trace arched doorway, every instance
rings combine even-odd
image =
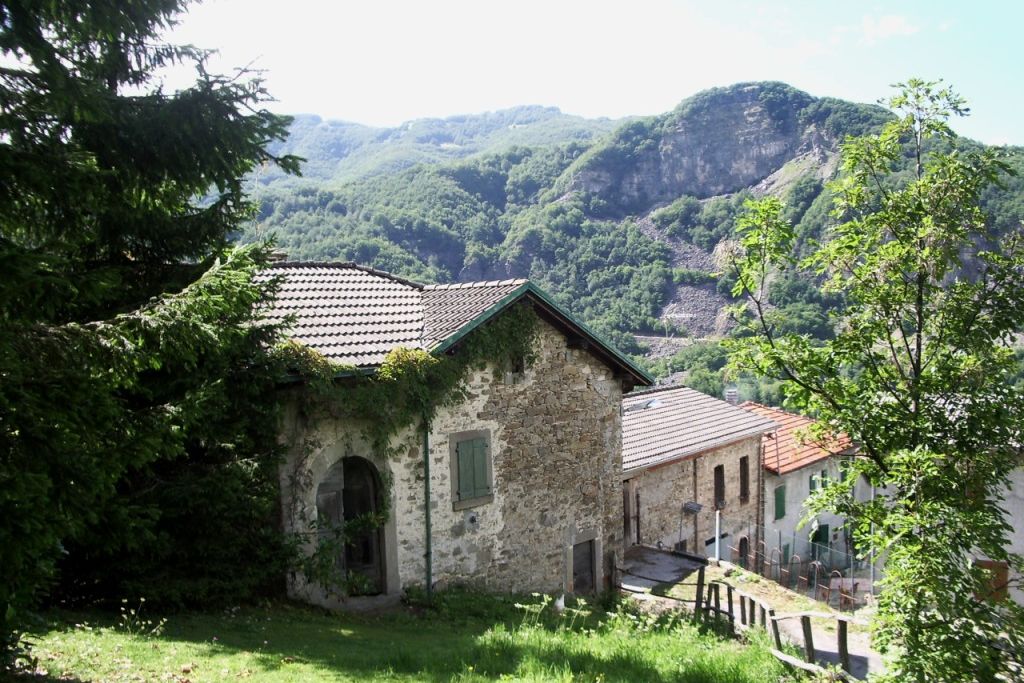
[[[385,592],[385,579],[383,525],[370,523],[369,518],[379,512],[381,491],[380,480],[376,467],[366,459],[352,456],[344,458],[331,467],[317,488],[316,503],[321,537],[331,537],[339,527],[350,526],[348,541],[336,559],[338,571],[358,579],[354,594],[370,595]]]
[[[740,538],[738,551],[739,553],[739,563],[741,567],[745,569],[748,568],[749,560],[749,539],[745,536]]]

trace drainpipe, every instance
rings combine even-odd
[[[430,446],[429,442],[430,420],[424,415],[423,422],[423,447],[425,514],[425,569],[426,591],[428,601],[432,599],[432,538],[431,515],[430,472]]]

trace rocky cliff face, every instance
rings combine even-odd
[[[592,156],[574,172],[569,189],[597,196],[629,213],[636,213],[685,195],[703,198],[732,193],[756,185],[776,172],[792,159],[809,154],[825,158],[835,152],[836,141],[822,135],[816,127],[801,120],[801,113],[814,99],[804,93],[788,88],[782,97],[766,89],[765,84],[747,84],[709,91],[698,99],[688,101],[669,114],[647,122],[649,137],[639,141],[629,127],[620,132],[619,149],[632,147],[623,154],[613,154],[614,144]]]
[[[768,194],[781,197],[803,243],[820,235],[827,221],[829,198],[823,184],[837,171],[840,139],[873,131],[890,115],[880,108],[807,95],[783,83],[745,83],[698,93],[663,115],[619,122],[578,120],[546,109],[524,108],[482,116],[415,122],[367,141],[355,134],[366,132],[305,118],[304,156],[323,151],[324,174],[296,189],[267,182],[260,230],[276,232],[280,245],[298,258],[354,260],[416,279],[439,282],[529,277],[549,291],[562,305],[625,348],[637,348],[629,334],[699,338],[721,336],[730,324],[723,311],[730,299],[731,279],[719,255],[727,251],[746,198]],[[322,178],[352,177],[337,169],[358,163],[361,179],[331,187]]]

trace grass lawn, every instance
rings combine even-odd
[[[49,623],[31,634],[38,669],[23,680],[154,681],[187,682],[240,680],[267,681],[475,681],[496,680],[683,682],[732,683],[778,681],[786,675],[761,637],[748,645],[699,628],[683,617],[645,615],[623,608],[609,614],[585,605],[556,616],[540,597],[527,598],[528,610],[516,606],[516,598],[453,592],[439,595],[432,607],[408,606],[377,615],[329,614],[315,609],[281,604],[214,614],[179,614],[169,616],[158,635],[139,633],[140,627],[102,614],[51,613]]]

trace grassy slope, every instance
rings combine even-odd
[[[697,629],[691,622],[626,614],[576,616],[570,608],[560,619],[516,609],[511,598],[445,595],[440,607],[428,610],[404,608],[384,615],[330,615],[310,609],[287,606],[239,611],[232,614],[171,616],[159,635],[130,635],[120,624],[102,623],[96,615],[61,615],[33,637],[40,666],[53,679],[192,682],[248,679],[262,681],[356,681],[375,680],[430,681],[537,680],[733,682],[779,680],[783,672],[761,641],[749,646]]]

